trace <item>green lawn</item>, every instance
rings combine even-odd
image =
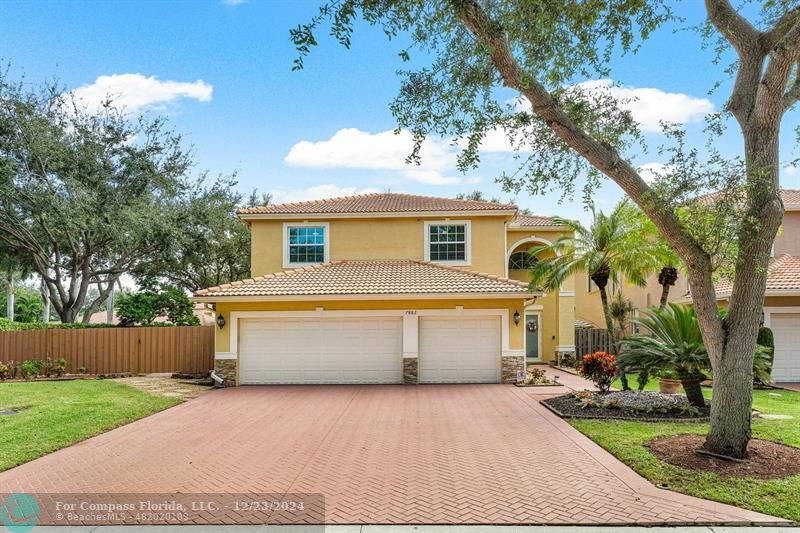
[[[704,423],[648,423],[623,421],[573,420],[572,425],[656,485],[664,485],[671,490],[726,503],[768,514],[783,517],[800,522],[800,475],[783,480],[765,480],[724,478],[712,473],[696,473],[664,463],[651,454],[642,444],[658,436],[685,433],[706,433],[708,425]],[[756,390],[754,394],[754,408],[764,413],[793,415],[793,420],[772,420],[756,419],[753,423],[754,437],[781,442],[790,446],[800,447],[800,393],[780,390],[770,391]],[[779,399],[768,394],[780,394]],[[703,391],[710,397],[710,390]]]
[[[119,383],[97,380],[75,380],[77,381],[0,383],[0,411],[10,409],[21,409],[17,415],[0,415],[0,472],[113,428],[143,417],[179,403],[178,399],[153,395]]]

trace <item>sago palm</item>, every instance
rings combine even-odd
[[[620,365],[629,367],[633,366],[650,370],[666,370],[675,372],[681,381],[688,399],[692,405],[704,407],[705,403],[700,384],[707,377],[706,373],[710,368],[709,358],[702,337],[694,307],[669,304],[667,308],[651,308],[643,313],[643,317],[634,321],[640,327],[647,330],[648,334],[633,334],[622,341],[623,350],[619,358]]]

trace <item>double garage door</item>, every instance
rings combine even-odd
[[[382,317],[241,319],[239,325],[239,348],[240,384],[324,384],[351,383],[403,383],[403,325],[402,316]],[[419,352],[418,371],[420,383],[465,383],[498,382],[500,378],[500,318],[491,316],[460,318],[421,316],[419,320]]]

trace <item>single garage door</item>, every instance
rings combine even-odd
[[[402,383],[402,320],[398,317],[363,318],[318,318],[240,319],[239,329],[240,383],[245,384],[277,384],[394,383]]]
[[[772,314],[770,320],[770,326],[774,333],[775,353],[772,377],[777,382],[800,382],[800,313],[793,313],[789,314]]]
[[[465,318],[419,317],[419,382],[424,383],[495,383],[500,381],[501,336],[500,332],[501,322],[499,317],[473,317]]]

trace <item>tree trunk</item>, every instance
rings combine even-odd
[[[658,281],[662,288],[662,293],[659,306],[661,309],[665,309],[667,305],[671,286],[673,286],[677,280],[678,277],[677,268],[669,266],[665,266],[661,270],[658,277]]]
[[[705,407],[705,399],[702,392],[701,382],[703,381],[703,377],[693,376],[686,377],[682,377],[681,382],[688,400],[690,404],[696,407]]]
[[[15,319],[14,313],[15,302],[14,293],[14,274],[12,270],[7,273],[7,318],[12,321]]]
[[[746,456],[748,443],[752,433],[751,425],[753,362],[760,319],[763,309],[767,270],[775,235],[782,221],[784,209],[780,198],[778,177],[779,163],[777,126],[770,128],[763,126],[744,129],[748,192],[748,200],[738,237],[739,251],[735,274],[735,282],[724,324],[724,343],[707,343],[713,374],[713,393],[709,433],[704,444],[705,450],[739,459]]]
[[[617,351],[616,336],[614,332],[614,328],[613,319],[610,310],[607,292],[606,289],[606,283],[601,286],[598,285],[606,324],[609,343],[609,349],[611,353],[616,355]],[[618,375],[624,390],[630,390],[626,374],[623,368],[619,366]]]
[[[607,265],[603,265],[590,275],[590,277],[599,290],[603,312],[606,324],[609,348],[610,353],[617,355],[617,349],[616,336],[614,330],[614,323],[610,308],[607,290],[608,281],[610,277],[610,271]],[[630,390],[627,380],[627,376],[622,368],[619,368],[618,375],[624,390]]]
[[[50,321],[50,298],[45,281],[43,279],[40,286],[40,291],[43,301],[42,322],[47,323]]]
[[[670,286],[666,284],[662,284],[662,292],[659,305],[660,309],[665,309],[667,305],[670,290]]]

